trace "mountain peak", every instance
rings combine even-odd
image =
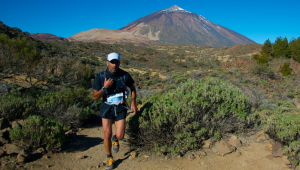
[[[178,5],[174,5],[169,9],[176,9],[183,10],[183,9],[177,6]]]
[[[244,44],[255,43],[246,37],[220,25],[213,23],[202,16],[194,13],[189,12],[175,5],[172,6],[172,7],[160,10],[138,19],[126,25],[118,30],[111,30],[111,31],[100,29],[96,31],[92,30],[77,34],[69,38],[70,41],[100,41],[106,43],[112,43],[119,42],[117,43],[149,44],[172,45],[186,45],[209,46],[232,46],[238,44]]]
[[[174,5],[171,7],[166,9],[160,10],[163,12],[181,12],[192,13],[190,12],[185,10],[176,5]]]

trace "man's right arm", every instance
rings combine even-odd
[[[105,94],[101,89],[98,91],[94,89],[93,90],[93,96],[94,100],[98,100],[99,99]]]
[[[94,101],[95,100],[97,100],[101,98],[101,97],[106,93],[101,90],[103,89],[98,90],[94,89],[93,92]],[[108,88],[112,86],[113,84],[113,80],[110,78],[107,80],[105,77],[104,84],[103,86],[106,88]]]
[[[98,74],[95,79],[93,87],[93,96],[94,100],[97,100],[102,97],[105,93],[101,90],[102,86],[101,83],[102,85],[101,80],[101,76],[102,75]]]

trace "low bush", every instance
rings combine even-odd
[[[297,109],[296,107],[291,100],[277,100],[267,99],[266,101],[265,99],[259,108],[259,110],[262,110],[264,114],[269,113],[269,115],[275,114],[279,114],[291,112],[291,110],[295,110]]]
[[[132,117],[128,122],[128,128],[127,132],[129,136],[128,143],[137,147],[141,147],[145,150],[157,151],[160,154],[166,154],[171,153],[176,155],[186,153],[188,150],[200,148],[203,140],[212,137],[219,139],[226,133],[232,133],[246,128],[253,127],[258,119],[258,113],[254,111],[244,95],[242,95],[241,90],[233,85],[215,78],[208,78],[200,80],[188,80],[176,89],[164,94],[153,95],[144,101],[146,103],[142,109],[142,113],[140,117]]]
[[[6,118],[10,120],[14,120],[20,118],[28,117],[31,114],[35,114],[37,113],[36,102],[34,98],[30,96],[23,96],[19,93],[16,91],[11,91],[9,94],[8,92],[0,96],[0,117],[2,117]]]
[[[257,109],[262,103],[262,101],[266,98],[264,92],[260,89],[254,86],[244,85],[240,85],[239,87],[241,90],[243,95],[247,97],[247,99],[251,106]],[[250,79],[249,81],[251,81]]]
[[[265,65],[264,64],[262,65],[255,65],[252,69],[252,73],[255,74],[256,74],[262,77],[268,78],[275,79],[275,75],[274,71],[270,69]]]
[[[267,81],[263,80],[261,80],[260,83],[261,83],[265,86],[268,87],[270,85]]]
[[[296,87],[295,90],[294,97],[296,98],[300,98],[300,86]]]
[[[287,92],[287,97],[293,99],[295,96],[295,90],[293,89],[289,89]]]
[[[175,87],[171,85],[167,84],[169,85],[165,85],[164,88],[164,89],[171,90],[169,89],[174,89]]]
[[[146,61],[146,57],[142,56],[138,57],[137,60],[141,62]]]
[[[265,117],[262,120],[262,121],[264,125],[263,127],[271,137],[278,141],[282,143],[284,147],[283,153],[287,156],[294,166],[298,164],[300,160],[300,116],[289,112],[278,112],[274,114],[274,111],[272,115],[263,116]],[[270,110],[268,111],[264,111],[264,114],[272,112]]]
[[[65,136],[63,128],[63,124],[54,120],[47,118],[42,118],[44,117],[34,115],[29,117],[23,122],[23,126],[21,127],[17,127],[11,130],[10,134],[10,138],[15,142],[24,147],[27,151],[31,152],[41,147],[45,148],[48,151],[58,151],[60,150],[62,145],[65,140]]]
[[[73,89],[63,89],[59,91],[55,92],[49,92],[45,94],[38,98],[37,102],[37,106],[42,116],[57,120],[58,121],[62,121],[65,125],[73,127],[78,127],[89,117],[88,108],[92,104],[93,100],[91,93],[87,90],[83,88],[75,88]],[[96,105],[96,108],[99,108],[98,105]]]
[[[263,52],[262,55],[256,58],[257,64],[264,65],[268,66],[269,65],[267,57]]]
[[[62,121],[66,125],[72,127],[79,127],[85,121],[89,118],[90,114],[88,111],[89,106],[92,104],[93,100],[92,94],[90,91],[83,88],[64,88],[58,91],[38,90],[30,90],[30,89],[26,92],[20,92],[24,89],[14,89],[4,94],[0,95],[0,117],[6,118],[10,120],[21,119],[25,119],[31,115],[40,115],[58,121]],[[97,104],[95,108],[99,108],[99,104]]]

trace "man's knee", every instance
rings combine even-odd
[[[116,134],[116,137],[118,140],[122,140],[124,137],[124,133],[120,134]]]
[[[106,139],[110,139],[112,136],[112,132],[106,131],[104,133],[104,138]]]

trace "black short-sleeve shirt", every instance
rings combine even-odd
[[[104,73],[106,78],[107,79],[112,78],[114,82],[112,86],[108,88],[108,94],[114,94],[116,89],[122,88],[123,85],[120,79],[122,77],[126,78],[125,79],[125,82],[124,82],[126,86],[131,87],[135,83],[130,74],[127,72],[121,69],[119,69],[117,73],[114,74],[110,73],[108,69],[106,69]],[[96,77],[94,82],[93,89],[94,89],[98,91],[102,88],[102,84],[103,82],[104,84],[104,80],[102,80],[101,81],[100,72]],[[100,82],[102,81],[102,83]]]

